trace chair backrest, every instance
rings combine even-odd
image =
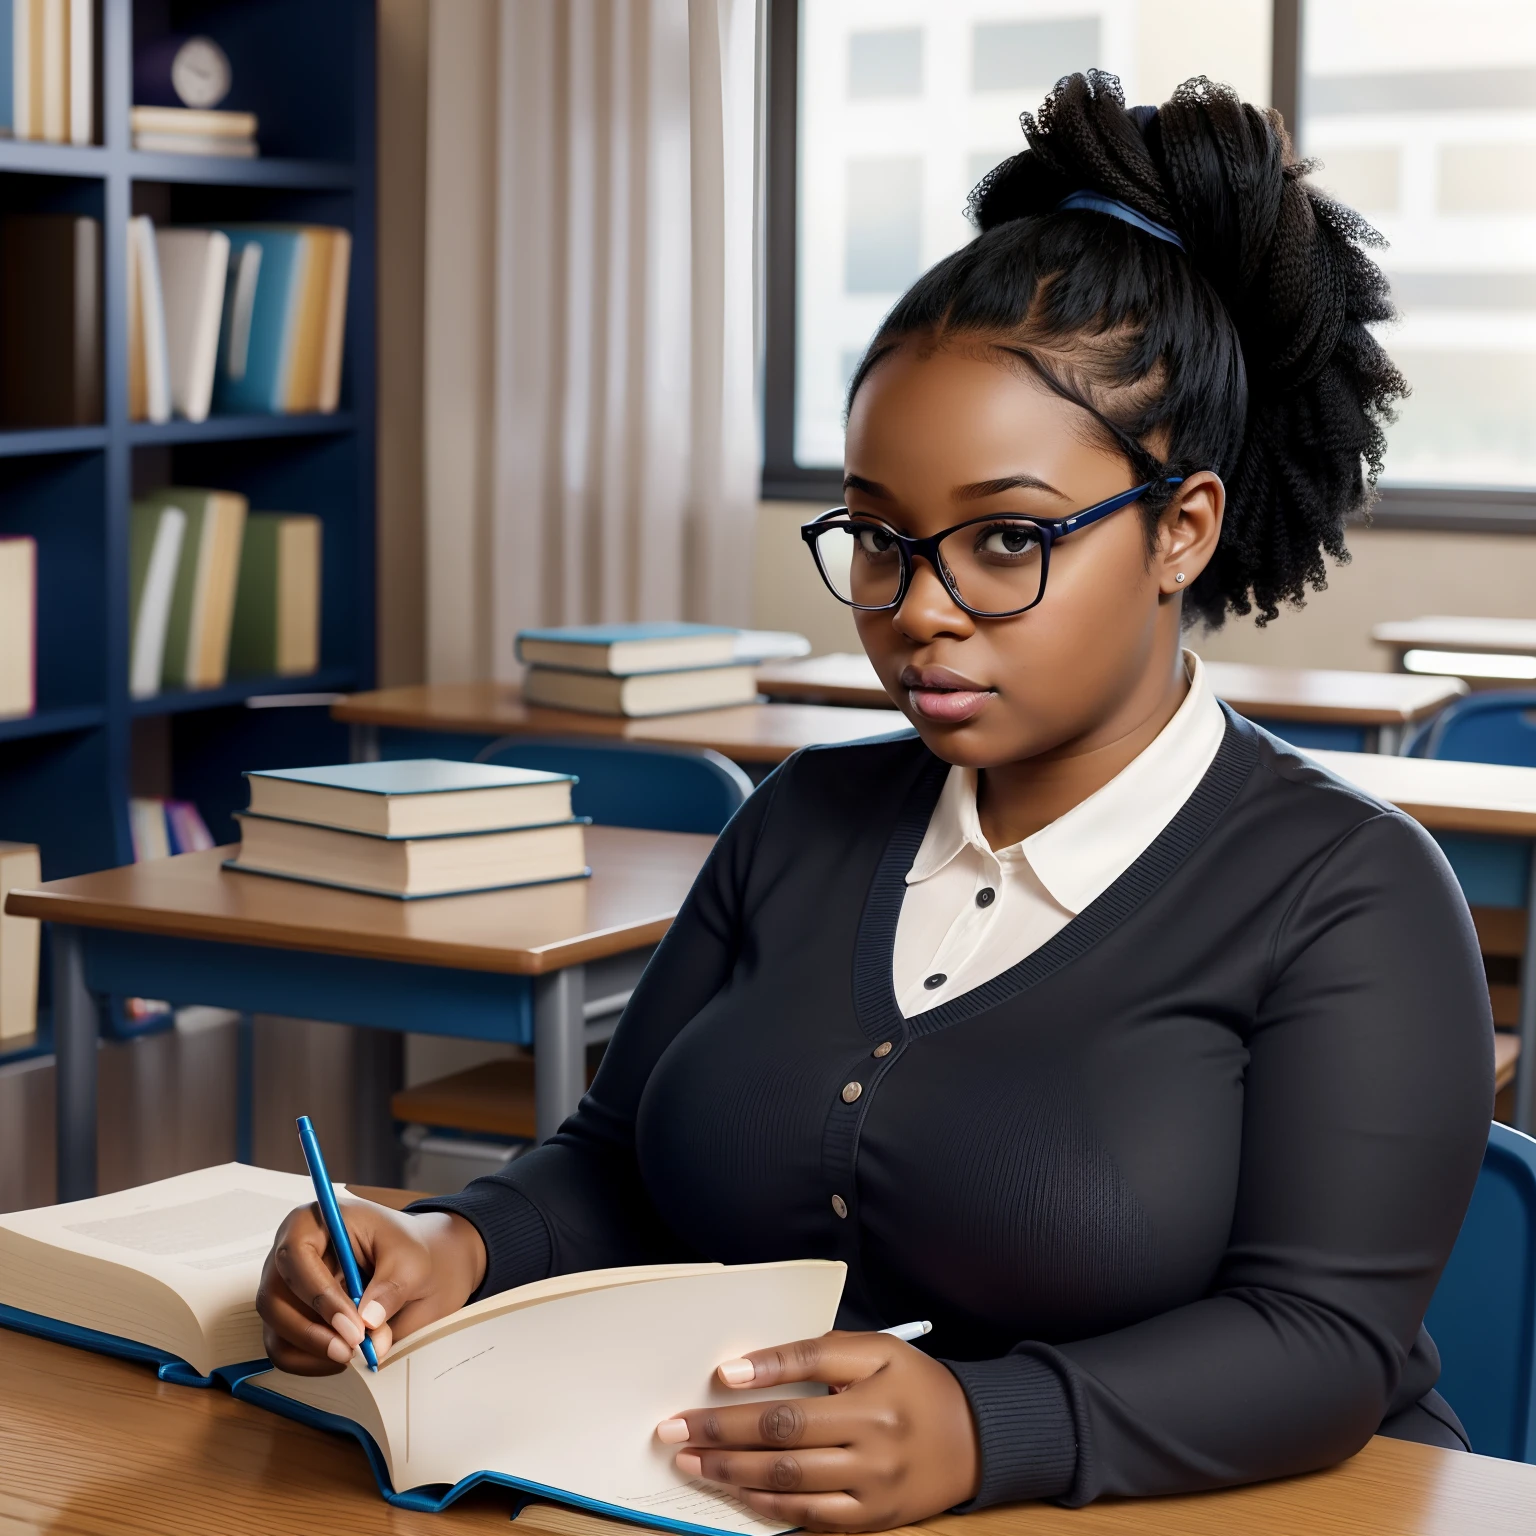
[[[1461,1419],[1476,1453],[1536,1464],[1536,1140],[1497,1122],[1492,1123],[1484,1161],[1461,1232],[1428,1310],[1426,1325],[1440,1352],[1443,1370],[1437,1387]]]
[[[600,824],[668,831],[718,833],[751,792],[753,785],[741,768],[713,750],[682,750],[618,743],[503,737],[476,753],[476,761],[575,774],[578,780],[573,796],[573,811]]]
[[[1444,759],[1536,767],[1536,690],[1497,690],[1470,695],[1448,705],[1410,745],[1410,755]]]

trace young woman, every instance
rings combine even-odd
[[[835,1394],[680,1415],[657,1428],[684,1472],[732,1486],[768,1516],[817,1529],[877,1529],[1004,1500],[1167,1494],[1303,1472],[1347,1458],[1375,1432],[1463,1446],[1422,1320],[1476,1177],[1491,1106],[1491,1014],[1469,912],[1444,861],[1421,829],[1222,708],[1180,637],[1186,623],[1299,602],[1367,497],[1400,378],[1365,327],[1391,313],[1365,224],[1308,184],[1277,119],[1201,78],[1159,109],[1126,110],[1113,77],[1064,79],[1026,130],[1029,149],[991,174],[972,199],[979,237],[921,278],[883,324],[853,384],[847,434],[847,508],[807,527],[827,584],[855,607],[862,643],[917,735],[798,754],[768,780],[727,828],[629,1007],[590,1093],[556,1138],[495,1176],[403,1215],[351,1206],[351,1228],[374,1273],[360,1313],[381,1347],[468,1299],[560,1271],[700,1256],[732,1263],[826,1255],[849,1265],[840,1331],[722,1366],[731,1385],[824,1382]],[[308,1210],[279,1232],[260,1300],[271,1358],[290,1371],[337,1370],[363,1335]],[[936,1325],[918,1348],[872,1331],[913,1317]]]

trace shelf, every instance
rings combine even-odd
[[[23,173],[68,176],[100,179],[107,175],[111,162],[108,151],[98,146],[79,146],[4,139],[0,141],[0,173]]]
[[[0,742],[38,737],[53,734],[63,734],[96,728],[104,722],[105,710],[98,706],[80,706],[39,711],[29,716],[0,718]]]
[[[293,190],[349,190],[356,181],[353,165],[343,162],[277,158],[241,159],[208,155],[130,152],[126,156],[128,173],[134,180],[217,186],[246,186]]]
[[[108,435],[106,426],[72,426],[68,427],[10,430],[0,430],[0,457],[34,456],[96,450],[106,447]]]
[[[164,423],[132,423],[128,428],[128,440],[132,446],[166,445],[337,434],[353,430],[355,423],[352,412],[339,411],[332,413],[211,416],[201,423],[177,419]]]
[[[295,694],[344,691],[355,685],[355,675],[351,668],[331,668],[298,677],[239,678],[218,689],[168,691],[149,698],[132,701],[132,712],[135,717],[155,716],[238,705],[253,697],[277,694]]]

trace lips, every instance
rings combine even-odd
[[[913,710],[925,718],[944,723],[962,723],[976,717],[996,696],[996,691],[946,667],[908,667],[901,672],[900,683],[907,691]]]

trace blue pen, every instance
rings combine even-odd
[[[315,1189],[317,1201],[332,1245],[338,1257],[343,1281],[349,1297],[355,1305],[360,1304],[364,1288],[346,1227],[342,1217],[314,1128],[309,1116],[298,1116],[297,1125],[304,1157]],[[374,1345],[365,1333],[360,1348],[370,1370],[377,1371],[378,1361]]]

